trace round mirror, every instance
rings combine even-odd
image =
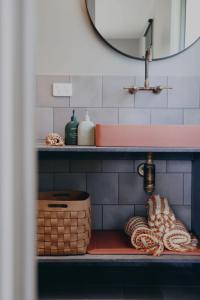
[[[87,9],[92,23],[98,33],[108,45],[120,53],[133,58],[144,59],[146,50],[151,50],[152,59],[160,59],[172,56],[181,52],[190,46],[200,38],[200,0],[86,0]]]

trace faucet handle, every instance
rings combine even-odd
[[[160,86],[150,87],[143,86],[145,87],[138,87],[135,86],[131,87],[125,87],[124,90],[127,90],[129,94],[134,94],[138,92],[138,91],[153,92],[154,94],[158,94],[162,92],[164,90],[169,90],[174,88],[170,87],[164,87]]]
[[[170,90],[174,88],[170,87],[165,87],[161,86],[158,86],[150,88],[154,94],[158,94],[164,90]]]
[[[140,89],[138,87],[134,86],[132,87],[124,87],[123,89],[128,91],[129,94],[134,94]]]

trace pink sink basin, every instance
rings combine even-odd
[[[96,146],[99,147],[164,147],[177,147],[200,148],[200,125],[106,125],[96,124]]]

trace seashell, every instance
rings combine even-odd
[[[64,142],[62,138],[59,134],[55,133],[51,133],[47,135],[45,139],[45,141],[46,145],[53,146],[64,146]]]

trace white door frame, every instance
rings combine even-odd
[[[34,140],[34,102],[35,86],[34,82],[35,76],[34,50],[35,46],[35,0],[0,0],[0,300],[35,300],[35,255],[34,250],[35,204],[35,163]]]

